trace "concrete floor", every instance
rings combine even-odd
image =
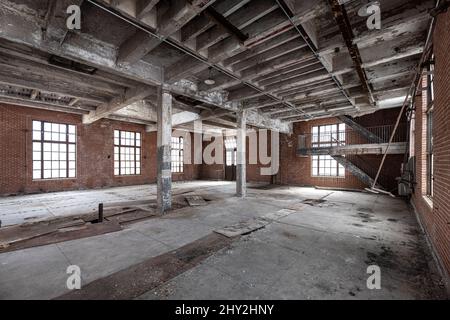
[[[175,211],[166,216],[136,223],[119,232],[56,244],[0,254],[0,299],[51,299],[66,293],[67,265],[77,265],[81,268],[82,284],[86,284],[193,242],[212,233],[216,229],[270,214],[283,213],[283,217],[274,220],[264,228],[233,241],[231,246],[216,252],[197,265],[136,298],[141,299],[420,299],[445,298],[434,264],[414,216],[404,201],[386,196],[352,192],[333,191],[294,187],[262,188],[248,188],[248,197],[244,200],[234,197],[234,183],[197,181],[174,184],[174,192],[189,192],[215,198],[203,207],[186,207]],[[1,219],[10,224],[22,221],[28,217],[46,217],[94,211],[99,201],[120,201],[155,197],[155,185],[149,185],[90,191],[81,191],[17,197],[0,199]],[[368,264],[381,267],[381,290],[369,290],[366,285]],[[325,201],[312,205],[303,203],[307,199],[320,199]]]

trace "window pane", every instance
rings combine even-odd
[[[51,141],[52,137],[52,136],[51,132],[44,132],[44,140],[47,141]]]
[[[41,131],[33,131],[33,140],[41,140]]]
[[[51,178],[51,170],[44,170],[44,179],[48,179]]]
[[[41,143],[37,142],[36,142],[34,143],[33,144],[33,151],[41,151],[42,146]]]
[[[33,173],[33,179],[41,179],[41,171],[39,170],[34,170]]]
[[[41,163],[43,162],[39,161],[33,161],[33,170],[41,170]]]
[[[44,161],[44,169],[47,170],[51,169],[51,161]]]
[[[39,131],[41,130],[41,126],[42,122],[40,121],[33,121],[32,124],[33,130]]]

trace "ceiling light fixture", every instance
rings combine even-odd
[[[210,86],[215,84],[215,80],[212,79],[212,67],[209,67],[209,74],[208,78],[203,82],[207,85],[211,85]]]

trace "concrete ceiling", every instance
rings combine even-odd
[[[309,0],[84,0],[0,0],[0,101],[82,114],[87,124],[103,117],[146,124],[151,128],[156,120],[152,101],[156,101],[156,85],[164,84],[176,97],[175,112],[186,116],[186,122],[177,120],[176,126],[185,126],[194,119],[203,119],[226,130],[233,127],[233,113],[241,107],[249,109],[254,126],[289,132],[293,122],[346,114],[352,116],[374,112],[380,108],[398,106],[407,93],[422,52],[430,19],[429,10],[434,7],[434,1],[404,0],[381,0],[381,30],[368,30],[365,18],[358,15],[358,9],[369,1],[345,1],[344,6],[334,7],[337,1]],[[82,27],[80,31],[68,31],[65,25],[66,9],[69,4],[80,4],[82,9]],[[348,50],[356,50],[358,59],[353,59]],[[205,79],[215,80],[214,85],[206,85]],[[343,12],[347,20],[338,20]]]

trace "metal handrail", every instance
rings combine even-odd
[[[345,130],[336,131],[325,134],[330,140],[313,142],[313,137],[318,137],[319,134],[311,133],[302,134],[300,135],[305,143],[303,148],[309,148],[316,144],[316,147],[329,147],[324,145],[342,145],[371,144],[376,144],[370,141],[362,135],[356,130],[350,128]],[[388,142],[394,129],[395,125],[384,125],[382,126],[375,126],[366,128],[368,131],[377,136],[383,141]],[[393,138],[393,142],[406,142],[407,138],[406,123],[402,123]],[[345,140],[340,140],[340,137],[345,137]],[[322,137],[325,133],[319,133]]]

